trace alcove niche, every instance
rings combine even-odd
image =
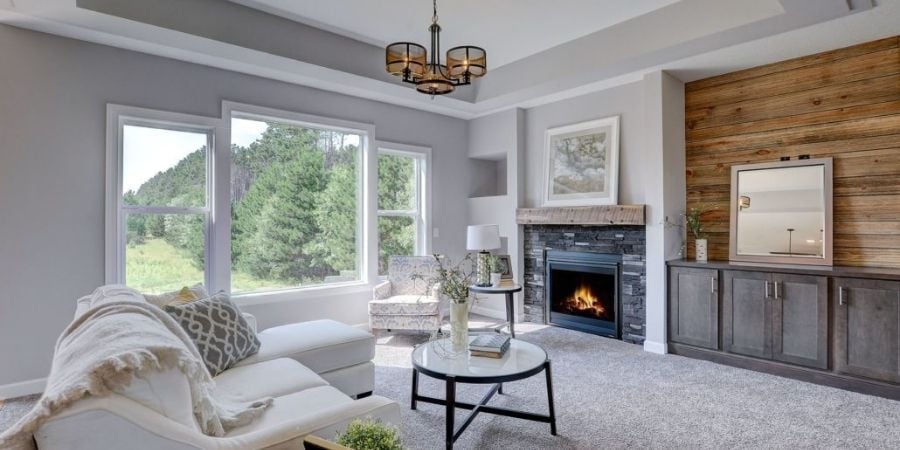
[[[505,153],[478,158],[468,158],[471,181],[469,189],[469,198],[475,198],[507,195],[507,158]]]

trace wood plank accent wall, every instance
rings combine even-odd
[[[784,156],[834,157],[834,265],[900,267],[900,35],[889,38],[749,69],[688,83],[685,87],[686,133],[687,208],[713,209],[702,217],[709,241],[711,259],[728,260],[730,175],[730,165],[774,161]],[[688,258],[694,258],[694,240],[690,237],[687,244]]]

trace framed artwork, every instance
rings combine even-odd
[[[501,280],[507,280],[507,279],[511,280],[513,277],[511,260],[510,255],[496,255],[500,259],[503,266],[503,272],[501,272]]]
[[[544,189],[542,206],[617,205],[619,145],[619,115],[607,118],[547,129],[545,133]]]

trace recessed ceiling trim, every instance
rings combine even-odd
[[[111,28],[120,28],[115,32],[107,32],[91,27],[76,25],[63,21],[32,15],[22,14],[0,9],[0,23],[100,44],[276,80],[356,97],[388,103],[449,116],[466,119],[474,117],[476,109],[474,104],[448,97],[431,100],[406,87],[241,47],[153,26],[130,22],[126,28],[117,26]],[[95,26],[103,22],[121,20],[93,12],[75,11],[76,15],[95,16],[79,22],[91,22]]]
[[[831,6],[842,3],[846,15],[835,20],[807,14],[790,23],[787,15],[800,15],[817,0],[780,0],[787,11],[776,30],[769,21],[760,25],[767,34],[754,40],[732,41],[713,35],[711,40],[719,40],[719,47],[695,44],[671,49],[663,55],[647,54],[629,61],[614,70],[599,70],[575,79],[562,78],[529,85],[516,91],[475,102],[453,98],[438,98],[431,100],[401,85],[341,71],[211,39],[113,16],[76,8],[73,0],[18,0],[17,8],[11,10],[0,0],[0,22],[34,30],[238,72],[464,119],[469,119],[516,107],[531,107],[590,93],[637,81],[649,72],[664,70],[685,81],[693,80],[827,50],[856,44],[897,34],[900,21],[900,0],[880,0],[876,8],[853,14],[842,0],[826,0]],[[808,24],[802,28],[796,28],[798,22]],[[840,8],[828,11],[840,13]]]
[[[335,33],[362,42],[378,47],[384,47],[389,42],[369,37],[344,28],[335,26],[290,12],[283,9],[271,6],[264,2],[256,0],[227,0],[229,1],[273,15],[285,18],[299,23]]]

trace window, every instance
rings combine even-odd
[[[113,247],[115,254],[112,281],[126,284],[142,292],[157,293],[207,281],[208,242],[207,238],[210,219],[210,150],[213,146],[213,134],[210,128],[197,125],[118,116],[116,154],[112,156],[120,168],[116,181],[115,199],[110,204],[116,209],[112,217],[118,230]]]
[[[378,269],[379,275],[387,275],[388,258],[393,255],[421,255],[427,253],[426,222],[424,195],[425,189],[425,170],[427,153],[422,151],[409,151],[381,149],[378,156],[378,236],[379,240]]]
[[[429,254],[428,209],[430,149],[393,143],[378,151],[368,145],[375,129],[369,125],[223,101],[222,119],[112,105],[107,108],[106,282],[124,284],[146,293],[160,293],[203,282],[208,290],[289,299],[301,298],[307,295],[284,291],[323,286],[346,291],[362,290],[385,271],[388,255]]]
[[[362,148],[365,136],[359,132],[233,112],[231,119],[232,146],[231,151],[231,282],[233,294],[349,282],[361,280],[362,242]]]

